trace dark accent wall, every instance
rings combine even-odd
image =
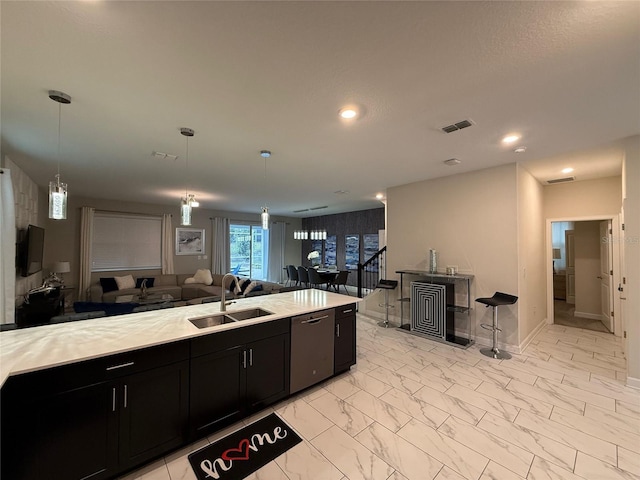
[[[338,269],[345,269],[345,236],[349,234],[358,234],[360,238],[360,263],[364,260],[363,234],[378,234],[379,230],[385,229],[385,211],[383,207],[375,209],[306,218],[302,218],[302,229],[308,231],[325,229],[328,235],[336,235],[336,259]],[[301,265],[310,266],[307,256],[312,250],[312,240],[302,240]],[[354,269],[349,276],[348,284],[356,285],[356,273]],[[324,241],[323,246],[322,258],[324,259]]]

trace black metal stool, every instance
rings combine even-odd
[[[383,289],[385,294],[385,304],[379,304],[379,306],[385,308],[385,319],[383,322],[379,322],[378,325],[388,329],[389,321],[388,319],[389,315],[389,308],[395,308],[395,306],[389,303],[389,290],[393,290],[397,287],[398,281],[392,280],[381,279],[375,288]]]
[[[481,324],[481,327],[487,330],[491,330],[493,333],[493,347],[481,349],[480,351],[483,355],[497,359],[508,359],[512,358],[510,354],[506,352],[501,352],[498,348],[498,334],[501,330],[498,326],[498,322],[497,307],[501,305],[506,305],[515,304],[519,297],[500,292],[496,292],[492,297],[479,298],[474,301],[484,304],[488,307],[493,307],[493,325]]]

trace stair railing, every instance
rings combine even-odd
[[[386,245],[363,263],[358,263],[357,270],[357,296],[363,298],[363,294],[372,292],[376,287],[380,279],[385,278],[386,270]]]

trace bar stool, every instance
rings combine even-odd
[[[515,304],[519,297],[500,292],[496,292],[492,297],[480,298],[476,299],[475,301],[486,305],[486,307],[493,307],[493,325],[481,324],[481,327],[487,330],[491,330],[493,333],[493,344],[492,348],[479,349],[481,353],[486,356],[497,359],[509,359],[513,357],[507,352],[501,352],[498,348],[498,334],[501,330],[498,326],[498,318],[497,307],[501,305],[508,305]]]
[[[385,296],[385,303],[378,305],[385,308],[385,319],[383,322],[379,322],[378,325],[388,329],[389,321],[389,308],[395,308],[395,305],[389,304],[389,291],[395,289],[399,281],[393,280],[380,279],[378,285],[377,283],[376,288],[383,289]]]

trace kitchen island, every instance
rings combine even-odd
[[[219,315],[220,303],[211,303],[4,332],[0,333],[0,371],[2,383],[2,477],[19,479],[46,478],[52,479],[111,478],[253,413],[290,395],[290,375],[292,345],[291,326],[293,319],[307,315],[311,324],[322,318],[333,323],[335,338],[331,338],[332,375],[345,370],[355,363],[355,302],[360,299],[319,290],[310,289],[238,300],[227,308],[228,316],[241,318],[247,310],[260,309],[268,311],[261,316],[200,328],[196,327],[189,319]]]

